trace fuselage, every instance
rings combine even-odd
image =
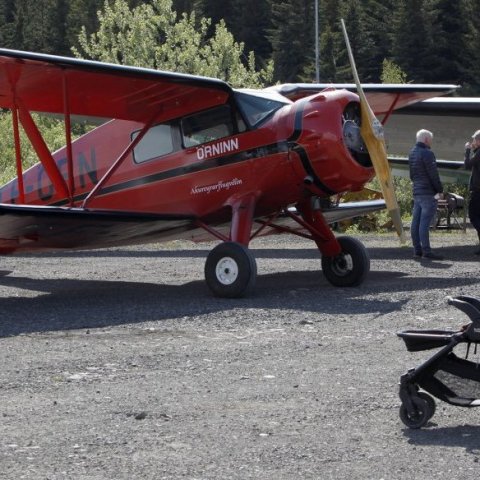
[[[96,209],[161,214],[187,214],[216,224],[230,219],[229,206],[234,198],[250,194],[256,197],[255,216],[264,216],[296,203],[307,196],[327,197],[335,194],[362,189],[374,174],[367,157],[360,158],[345,142],[345,122],[358,103],[358,97],[350,91],[333,89],[292,102],[280,96],[263,92],[237,91],[229,103],[153,126],[125,158],[114,173],[88,201],[87,208]],[[23,173],[25,203],[35,205],[80,206],[116,160],[142,130],[144,124],[112,119],[72,142],[73,172],[73,194],[71,200],[58,194],[41,163]],[[0,189],[0,203],[17,203],[19,194],[18,180],[14,179]],[[63,177],[68,181],[67,148],[62,148],[52,155]]]

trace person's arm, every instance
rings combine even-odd
[[[477,150],[472,151],[471,149],[467,148],[465,152],[465,157],[464,164],[466,169],[470,170],[475,166],[480,166],[480,148],[475,149]]]
[[[468,141],[465,145],[464,162],[465,169],[470,170],[471,170],[472,166],[471,161],[471,145]]]
[[[439,175],[435,157],[434,153],[430,150],[425,152],[424,158],[426,170],[428,176],[431,184],[436,193],[443,193],[443,186]]]

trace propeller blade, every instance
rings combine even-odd
[[[388,163],[383,126],[380,121],[376,118],[367,100],[360,82],[349,40],[344,21],[345,20],[341,19],[341,24],[351,67],[358,94],[360,99],[361,115],[361,125],[360,132],[368,151],[376,174],[381,186],[386,205],[398,235],[402,244],[406,242],[401,216],[394,188],[390,167]]]

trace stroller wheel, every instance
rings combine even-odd
[[[403,423],[408,427],[414,429],[418,429],[425,425],[429,419],[433,414],[429,405],[426,400],[423,399],[418,396],[412,396],[411,400],[413,407],[413,411],[409,413],[406,406],[403,403],[400,407],[399,415]]]
[[[418,397],[419,397],[427,402],[428,408],[428,419],[432,418],[435,413],[436,409],[436,404],[434,399],[432,396],[425,392],[418,392]]]

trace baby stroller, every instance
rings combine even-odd
[[[405,343],[408,351],[414,352],[443,347],[434,355],[422,364],[401,376],[399,395],[402,403],[400,407],[400,417],[403,423],[410,428],[417,429],[425,425],[435,412],[436,405],[433,396],[452,405],[463,407],[471,407],[480,406],[480,364],[467,360],[471,345],[474,344],[475,353],[480,340],[480,300],[464,295],[452,298],[448,296],[448,304],[456,307],[466,314],[472,321],[457,332],[444,330],[410,330],[398,333]],[[466,344],[466,359],[459,358],[452,350],[461,343]]]

